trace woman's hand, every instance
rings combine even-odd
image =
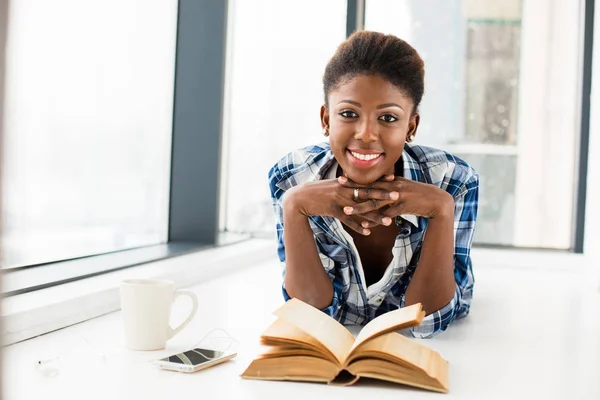
[[[359,188],[359,198],[367,197],[373,191],[398,192],[399,196],[395,201],[381,202],[369,200],[352,206],[344,207],[344,213],[349,216],[359,215],[372,222],[387,225],[385,218],[393,218],[402,214],[411,214],[432,219],[441,216],[453,218],[454,212],[454,200],[449,193],[433,185],[409,180],[402,177],[396,177],[391,181],[378,181],[371,185],[359,185],[349,180],[340,184],[348,189]],[[375,225],[368,222],[361,225],[366,228]]]
[[[330,179],[307,183],[288,189],[283,198],[283,204],[284,212],[295,211],[305,216],[328,216],[336,218],[355,231],[364,235],[370,235],[370,230],[360,224],[364,216],[351,215],[344,212],[344,207],[358,207],[362,201],[367,200],[380,205],[392,204],[394,200],[398,198],[399,194],[393,190],[382,188],[372,188],[367,191],[363,189],[359,190],[359,198],[358,203],[354,198],[354,187],[345,187],[342,182],[349,182],[346,178],[341,177],[337,179]],[[389,175],[376,182],[385,183],[386,179],[390,179],[394,177]],[[367,226],[374,226],[377,224],[372,222]]]

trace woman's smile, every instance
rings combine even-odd
[[[348,149],[346,153],[348,160],[353,167],[360,168],[370,168],[376,166],[384,157],[384,153],[380,152],[376,152],[357,149]]]

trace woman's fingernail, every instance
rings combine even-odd
[[[390,193],[390,198],[394,200],[398,199],[399,195],[399,193],[395,191],[394,191]]]
[[[338,179],[341,184],[342,182],[342,184],[347,182],[348,181],[346,177],[342,176],[341,175]]]
[[[366,235],[370,235],[370,233],[371,233],[369,229],[363,229],[363,234]]]
[[[369,225],[367,221],[363,221],[361,224],[364,228],[368,228]]]
[[[389,180],[392,180],[396,177],[392,174],[388,175],[385,177]]]
[[[387,226],[390,225],[392,221],[391,218],[387,217],[384,217],[382,220],[383,224]]]
[[[353,208],[351,207],[344,207],[344,212],[347,214],[351,214],[353,212]]]

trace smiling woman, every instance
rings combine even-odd
[[[474,282],[470,254],[477,213],[479,180],[477,173],[462,160],[444,151],[412,144],[420,122],[418,107],[423,94],[424,67],[422,59],[410,45],[397,37],[374,32],[362,31],[351,35],[339,48],[327,65],[323,79],[325,103],[321,108],[321,124],[330,142],[304,148],[286,155],[269,171],[270,185],[277,223],[279,257],[284,266],[283,296],[286,300],[296,297],[322,310],[343,323],[363,324],[388,311],[420,302],[428,314],[421,326],[412,329],[414,336],[428,337],[445,330],[454,319],[466,316],[470,307]]]

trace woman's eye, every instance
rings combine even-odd
[[[359,116],[354,112],[352,111],[344,111],[339,114],[345,118],[355,118]]]
[[[392,115],[387,114],[380,117],[380,120],[382,120],[389,123],[397,121],[398,119]]]

